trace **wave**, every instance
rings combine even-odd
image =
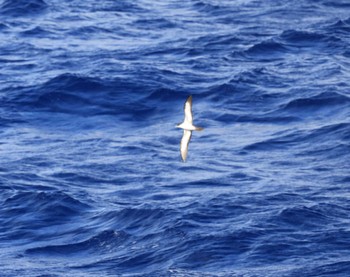
[[[89,206],[70,196],[64,193],[60,192],[19,192],[13,196],[5,200],[4,205],[9,213],[16,212],[19,216],[23,215],[19,212],[21,210],[24,214],[30,212],[38,212],[47,217],[55,215],[58,216],[66,216],[79,214],[83,210],[89,207]]]
[[[14,114],[8,113],[4,116],[0,116],[0,127],[6,128],[4,127],[9,127],[14,124],[17,124],[22,123],[22,124],[26,122],[26,120],[19,118]]]
[[[160,101],[171,101],[178,100],[179,98],[178,94],[181,93],[180,91],[166,88],[157,88],[153,90],[146,96],[147,101],[148,100],[153,100],[157,102]],[[184,93],[185,95],[185,92],[181,92]]]
[[[21,33],[22,36],[37,37],[46,37],[53,34],[53,33],[40,27],[36,27],[22,32]]]
[[[80,27],[67,32],[67,33],[65,34],[74,36],[90,38],[91,35],[105,36],[107,34],[112,35],[113,33],[114,32],[106,28],[103,28],[95,26],[83,26],[85,27]]]
[[[340,8],[348,8],[350,7],[350,3],[349,3],[346,1],[332,2],[334,1],[326,1],[322,2],[323,5],[327,7]]]
[[[226,113],[215,118],[215,120],[223,122],[244,122],[263,123],[284,124],[299,121],[301,120],[300,117],[296,116],[270,115],[272,116],[262,114],[251,116],[247,115],[231,114]]]
[[[161,18],[156,18],[152,19],[139,19],[133,22],[139,29],[151,30],[153,31],[157,29],[161,29],[161,30],[165,29],[169,29],[174,28],[178,25],[172,21],[167,19]]]
[[[279,89],[284,90],[289,87],[290,80],[288,78],[277,76],[270,70],[265,67],[255,67],[251,69],[239,72],[229,80],[210,87],[200,95],[206,95],[211,101],[217,102],[220,98],[223,104],[230,104],[240,102],[250,104],[253,102],[263,102],[266,106],[268,100],[269,105],[276,101],[277,103],[285,98],[284,94],[276,91]],[[275,89],[276,92],[267,91],[268,88]]]
[[[136,86],[119,79],[113,80],[103,80],[96,78],[70,74],[62,74],[52,79],[41,85],[33,87],[16,88],[17,94],[6,101],[14,104],[19,105],[33,111],[45,111],[62,113],[88,115],[92,115],[132,113],[135,115],[152,110],[141,104],[133,103],[133,107],[126,104],[132,100],[131,95],[126,94],[129,92],[135,93]]]
[[[319,265],[314,267],[309,265],[310,266],[305,266],[300,270],[296,270],[292,272],[291,271],[292,275],[316,276],[341,276],[345,274],[350,271],[350,261],[346,259],[342,260],[344,261],[340,261],[328,262],[322,265]]]
[[[231,12],[228,6],[226,6],[215,4],[209,3],[205,1],[192,1],[192,8],[202,13],[206,13],[211,16],[216,16],[220,15],[220,16],[228,14],[232,13]]]
[[[42,90],[57,90],[78,91],[91,92],[103,90],[105,87],[102,80],[95,78],[89,77],[85,77],[78,75],[70,74],[66,73],[68,74],[63,74],[55,77],[42,85]]]
[[[346,42],[342,40],[333,34],[324,34],[308,31],[286,30],[279,35],[269,39],[257,43],[245,50],[235,50],[232,55],[235,59],[241,57],[251,59],[262,62],[269,62],[278,61],[287,58],[287,55],[299,55],[304,52],[313,51],[328,53],[333,53],[336,51],[343,51],[346,47]]]
[[[302,227],[304,229],[308,230],[311,228],[319,228],[325,224],[329,224],[330,219],[328,214],[321,210],[317,209],[317,207],[311,207],[311,208],[304,206],[295,207],[283,209],[278,216],[278,219],[275,219],[280,225],[283,221],[283,226],[287,227],[288,225],[292,228]]]
[[[237,44],[239,44],[243,42],[237,35],[227,34],[219,35],[221,34],[208,34],[204,36],[201,36],[192,40],[191,43],[193,47],[197,47],[199,46],[203,47],[203,51],[204,53],[208,53],[208,51],[214,51],[223,50],[228,49],[226,50],[231,50],[235,48]]]
[[[141,235],[148,235],[158,231],[156,230],[162,230],[162,226],[175,214],[174,210],[168,209],[151,209],[143,208],[137,209],[131,208],[127,208],[121,210],[117,212],[110,212],[103,215],[103,222],[115,222],[118,229],[122,229],[127,232],[132,232],[133,234],[137,232]]]
[[[339,123],[312,129],[310,130],[300,130],[292,132],[286,135],[280,136],[275,136],[274,138],[259,142],[251,144],[243,148],[246,150],[262,150],[285,149],[292,149],[289,147],[299,147],[305,143],[312,142],[317,146],[320,145],[315,142],[322,142],[321,147],[324,147],[324,143],[328,141],[333,145],[333,141],[343,140],[346,141],[350,136],[350,123]],[[328,148],[323,150],[328,151]],[[347,147],[345,144],[342,146]]]
[[[147,11],[140,5],[131,2],[126,0],[121,0],[119,1],[106,1],[102,2],[94,3],[91,8],[91,11],[96,12],[101,12],[99,11],[106,12],[110,12],[131,13],[142,13]]]
[[[88,205],[62,192],[18,192],[13,196],[6,199],[2,205],[1,218],[1,222],[6,226],[5,231],[11,231],[9,235],[11,238],[16,240],[25,237],[41,236],[40,233],[34,235],[33,230],[44,228],[48,226],[60,225],[66,223],[68,218],[73,218],[78,215],[89,209]],[[31,228],[25,228],[29,224]]]
[[[315,43],[323,43],[330,42],[339,41],[339,39],[334,37],[323,34],[320,34],[315,32],[305,31],[287,30],[282,33],[279,37],[289,44],[292,44],[296,46],[302,47],[315,46]]]
[[[48,5],[45,1],[41,0],[5,0],[0,7],[0,10],[1,14],[5,15],[16,16],[25,16],[38,14],[47,10],[48,6]]]
[[[344,42],[339,38],[333,35],[329,34],[322,34],[315,32],[301,31],[289,30],[284,32],[280,35],[280,39],[284,42],[283,43],[289,47],[292,47],[300,52],[300,50],[311,48],[313,52],[316,50],[321,51],[328,51],[332,53],[337,50],[340,49],[340,50],[344,48]]]
[[[29,255],[41,255],[56,256],[61,256],[84,255],[84,259],[88,255],[94,256],[97,254],[101,255],[105,253],[108,254],[113,249],[117,249],[121,244],[126,243],[130,236],[124,232],[118,232],[111,230],[105,230],[94,236],[81,242],[75,243],[71,243],[59,245],[53,245],[38,247],[31,248],[26,250],[25,253]]]
[[[5,30],[9,29],[9,26],[7,24],[3,23],[0,22],[0,30]]]
[[[330,92],[327,90],[326,92],[322,92],[316,95],[304,98],[292,99],[286,104],[281,107],[280,111],[287,111],[299,114],[309,113],[313,110],[336,108],[346,105],[350,104],[350,99],[348,96],[334,92]]]
[[[162,118],[169,116],[169,112],[172,108],[162,105],[163,102],[170,103],[180,100],[178,94],[183,93],[186,97],[188,94],[183,91],[174,90],[164,87],[156,86],[151,83],[145,86],[138,82],[132,83],[125,79],[118,78],[104,79],[72,74],[62,74],[42,84],[30,87],[12,87],[13,93],[4,97],[4,103],[8,106],[14,106],[21,107],[21,109],[33,112],[44,112],[57,113],[86,116],[99,116],[106,115],[119,117],[120,121],[127,121],[131,122],[137,120],[139,125],[143,121],[153,117]]]
[[[263,41],[252,46],[248,49],[243,52],[242,53],[243,56],[247,58],[253,58],[258,60],[259,61],[275,61],[279,60],[283,58],[285,54],[289,52],[289,49],[282,43],[275,41],[271,39],[272,40]]]
[[[326,27],[325,29],[329,31],[331,31],[335,33],[340,33],[346,34],[350,33],[350,18],[344,20],[340,19],[338,21],[327,26]]]
[[[313,96],[302,98],[290,99],[286,104],[280,103],[286,100],[284,100],[283,94],[265,95],[263,93],[259,96],[256,92],[255,95],[258,99],[251,101],[249,101],[249,95],[245,95],[248,99],[244,98],[243,97],[244,103],[255,103],[253,102],[261,103],[262,107],[268,103],[270,106],[270,110],[257,112],[254,115],[250,114],[243,114],[235,107],[236,112],[220,114],[214,119],[224,122],[253,122],[262,123],[266,122],[277,123],[295,122],[310,118],[316,114],[324,118],[328,117],[330,113],[342,113],[344,108],[350,103],[350,99],[348,96],[334,92],[330,92],[327,90],[326,92],[322,92]],[[238,96],[234,102],[238,105],[241,100]]]

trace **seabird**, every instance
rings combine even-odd
[[[182,159],[185,163],[187,157],[188,149],[188,145],[190,141],[192,135],[192,131],[201,131],[204,129],[201,127],[197,127],[193,125],[192,104],[192,96],[189,96],[186,101],[184,105],[184,110],[185,116],[184,121],[175,127],[180,128],[184,130],[182,140],[181,138],[180,150]]]

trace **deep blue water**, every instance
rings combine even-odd
[[[191,0],[185,1],[113,0],[4,0],[0,7],[0,276],[290,276],[350,276],[350,3],[346,0],[260,0]],[[174,126],[183,120],[183,103],[192,94],[195,123],[206,130],[192,134],[187,163],[181,162],[179,148],[182,132]]]

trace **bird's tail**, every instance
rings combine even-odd
[[[197,131],[201,131],[205,129],[201,127],[200,127],[195,127],[196,132]]]

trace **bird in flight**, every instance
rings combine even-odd
[[[180,149],[181,155],[183,162],[185,162],[187,157],[188,149],[188,145],[190,141],[192,135],[192,131],[201,131],[204,129],[201,127],[197,127],[193,125],[192,104],[192,96],[189,96],[186,101],[184,105],[184,110],[185,116],[184,121],[175,127],[180,128],[184,130],[183,132],[183,136],[181,140]]]

